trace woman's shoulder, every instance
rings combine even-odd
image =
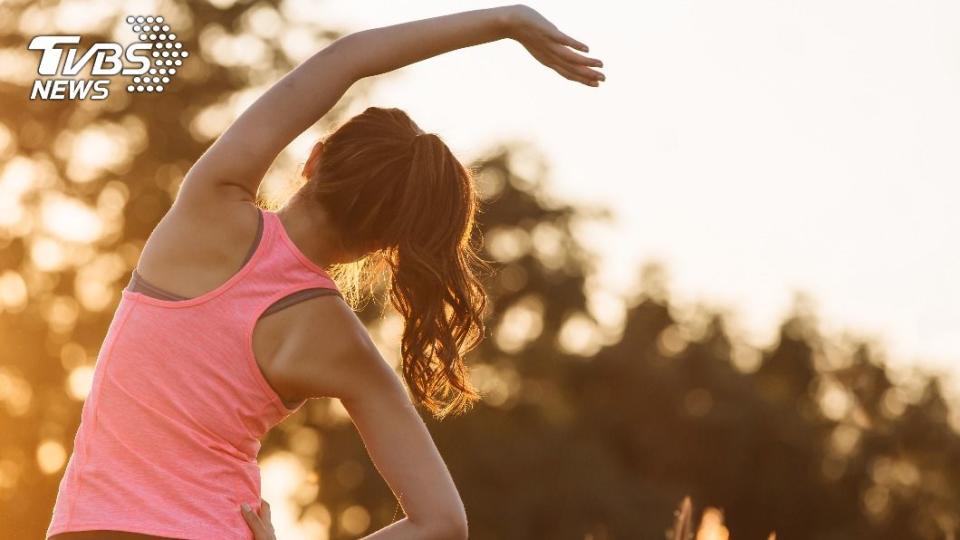
[[[150,235],[141,254],[137,267],[141,274],[151,282],[188,297],[196,296],[218,285],[235,273],[256,240],[260,217],[258,208],[251,203],[235,202],[221,204],[215,209],[201,211],[190,205],[180,205],[175,203],[159,222]]]
[[[275,359],[270,374],[293,395],[313,397],[346,397],[357,391],[358,387],[377,373],[382,373],[384,368],[390,369],[378,350],[364,324],[340,295],[326,295],[303,301],[276,314],[275,327],[283,329],[283,351]]]
[[[188,232],[196,235],[209,236],[225,241],[232,240],[234,236],[249,236],[256,230],[263,211],[255,203],[239,200],[224,200],[215,205],[205,206],[199,206],[183,202],[179,199],[174,203],[158,225],[158,229],[165,225],[170,229],[183,233]]]

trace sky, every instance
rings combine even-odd
[[[960,4],[953,2],[784,1],[756,0],[649,2],[598,0],[591,2],[528,2],[562,30],[587,44],[605,63],[606,84],[594,89],[566,81],[530,58],[519,44],[505,40],[433,58],[385,76],[355,107],[374,105],[403,107],[425,129],[439,133],[464,160],[503,140],[528,142],[548,160],[551,191],[569,202],[600,204],[614,210],[615,224],[591,231],[587,241],[603,260],[601,282],[618,291],[636,289],[637,267],[650,260],[666,264],[672,293],[681,304],[703,303],[734,312],[737,331],[749,342],[762,346],[773,342],[778,323],[790,312],[796,290],[810,294],[826,336],[848,331],[879,340],[892,364],[952,371],[960,355],[960,250],[956,249],[960,235],[960,158],[960,37],[953,24],[960,16]],[[315,16],[346,30],[357,30],[492,5],[482,2],[372,0],[362,3],[332,0],[318,6]]]
[[[960,3],[941,1],[906,2],[843,0],[614,1],[568,2],[528,1],[563,31],[588,44],[605,65],[606,83],[595,89],[572,83],[534,62],[516,42],[503,41],[449,53],[380,77],[370,92],[351,105],[358,112],[370,105],[403,107],[424,129],[440,134],[463,160],[471,160],[502,141],[528,142],[548,162],[549,191],[570,203],[598,204],[613,210],[614,224],[591,229],[585,240],[601,259],[599,284],[628,295],[637,288],[637,268],[651,260],[667,265],[672,299],[682,305],[705,304],[732,314],[737,337],[762,348],[774,343],[778,324],[790,313],[796,290],[810,294],[825,336],[850,332],[881,342],[893,371],[915,367],[948,375],[955,389],[960,388],[960,211],[960,35],[956,31]],[[328,0],[319,4],[287,0],[285,10],[351,31],[493,5],[485,2],[424,0]],[[264,492],[279,504],[303,471],[290,460],[264,463]],[[292,508],[275,514],[276,529],[291,538],[308,537]],[[306,153],[313,138],[305,138],[299,150]]]

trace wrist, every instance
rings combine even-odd
[[[521,4],[502,6],[493,8],[493,17],[498,35],[502,38],[514,38],[516,34],[516,28],[519,20],[518,13],[524,6]]]

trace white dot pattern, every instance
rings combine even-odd
[[[138,36],[140,42],[151,44],[153,50],[150,53],[152,64],[148,70],[147,74],[133,77],[130,84],[125,87],[129,93],[145,93],[163,92],[178,70],[171,66],[182,66],[183,62],[181,58],[189,57],[188,51],[183,50],[183,43],[177,41],[177,35],[171,32],[171,27],[167,24],[163,24],[165,20],[162,16],[154,15],[128,15],[124,20]]]

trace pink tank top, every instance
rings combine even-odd
[[[252,352],[252,335],[256,321],[274,302],[298,290],[320,287],[338,289],[324,269],[310,261],[291,241],[276,214],[264,211],[264,234],[254,254],[233,277],[205,295],[182,301],[166,301],[125,289],[96,361],[91,391],[82,407],[81,420],[61,483],[46,537],[62,532],[107,529],[186,539],[252,540],[253,536],[240,513],[240,504],[246,502],[258,512],[260,504],[260,473],[257,460],[261,439],[269,429],[300,408],[289,409],[265,379]]]

